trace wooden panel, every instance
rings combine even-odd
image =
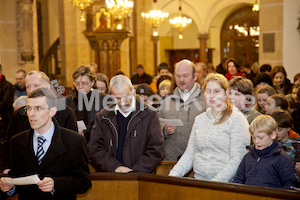
[[[108,173],[92,173],[93,187],[84,195],[78,195],[78,199],[85,199],[90,200],[94,199],[109,200],[125,200],[130,199],[134,200],[139,199],[148,200],[177,200],[186,199],[191,200],[195,199],[208,200],[228,200],[226,199],[237,200],[241,199],[246,200],[268,200],[299,199],[300,195],[300,192],[278,189],[236,184],[197,180],[190,178],[184,178],[168,177],[151,174],[133,173],[126,174]]]
[[[121,199],[128,200],[138,200],[138,181],[136,180],[107,180],[103,181],[99,180],[96,180],[92,181],[92,188],[87,192],[85,194],[77,195],[77,199],[80,200],[99,200],[97,199],[106,200],[104,199],[111,200],[123,200]]]
[[[210,181],[204,181],[191,178],[182,178],[162,176],[153,174],[133,173],[124,174],[114,173],[92,173],[92,187],[85,194],[77,195],[77,200],[140,200],[138,199],[147,200],[183,200],[181,199],[194,200],[198,199],[205,200],[267,200],[289,200],[300,199],[300,192],[294,191],[247,185],[234,184],[230,183],[222,183]],[[8,198],[8,200],[15,200],[16,197],[12,198]]]
[[[249,200],[260,199],[267,200],[282,199],[286,198],[279,198],[265,197],[260,195],[239,193],[232,191],[221,190],[202,188],[175,185],[143,181],[139,183],[139,196],[144,200],[160,200],[165,199],[180,200],[184,199],[193,200],[199,200],[197,199],[206,200],[245,200]]]
[[[168,175],[170,171],[177,162],[175,161],[161,161],[161,163],[157,166],[156,170],[156,174],[159,175],[168,176]],[[191,169],[185,176],[185,177],[189,177],[193,178],[194,176],[193,170]]]
[[[157,166],[156,170],[156,174],[158,175],[161,175],[168,176],[168,175],[170,171],[177,162],[175,161],[163,161]]]

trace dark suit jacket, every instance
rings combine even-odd
[[[41,180],[45,177],[51,177],[54,181],[54,187],[55,191],[54,195],[42,191],[38,189],[37,185],[21,186],[17,186],[15,191],[19,193],[19,199],[37,199],[41,200],[54,199],[61,199],[65,200],[70,199],[76,199],[76,194],[85,193],[91,186],[90,174],[88,164],[87,148],[85,139],[77,133],[73,131],[60,127],[53,117],[55,128],[51,143],[40,165],[37,164],[37,159],[34,153],[33,146],[34,129],[30,129],[19,134],[13,137],[11,141],[11,170],[8,175],[15,176],[23,176],[33,174],[38,174]]]
[[[25,106],[24,106],[13,112],[12,116],[7,129],[6,136],[9,143],[11,139],[14,135],[15,135],[29,129],[30,127],[30,123],[29,123],[27,114],[25,110]],[[77,133],[77,121],[75,113],[69,106],[66,106],[66,109],[64,110],[57,111],[56,115],[54,117],[57,121],[59,125],[59,126],[76,131]],[[2,170],[7,169],[9,166],[10,161],[9,158],[9,146],[8,144],[6,148],[5,146],[5,154],[0,158],[2,162],[1,161],[1,166],[0,166]]]
[[[92,101],[93,103],[91,107],[91,110],[87,110],[85,103],[83,103],[83,111],[79,113],[78,106],[79,108],[78,101],[78,93],[75,88],[75,93],[69,95],[66,99],[66,105],[70,107],[75,112],[77,120],[83,120],[88,130],[84,130],[84,135],[86,139],[87,143],[89,142],[91,129],[94,123],[94,120],[97,112],[104,108],[103,102],[105,95],[98,92],[98,90],[94,90],[94,92],[97,92],[95,96],[92,95],[92,92],[88,93],[87,95],[89,102]],[[98,105],[96,105],[97,103],[97,99],[99,101]],[[91,99],[91,94],[94,99]],[[112,98],[108,100],[112,101]]]
[[[2,120],[0,120],[0,135],[2,138],[2,132],[1,134],[2,130],[4,135],[5,132],[10,119],[13,112],[13,108],[12,106],[14,98],[14,88],[12,84],[10,82],[6,81],[5,76],[3,76],[1,81],[0,82],[0,118],[1,116]],[[1,78],[1,74],[0,76]]]

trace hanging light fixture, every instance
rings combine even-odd
[[[174,28],[178,30],[179,34],[179,39],[182,39],[183,37],[182,33],[183,29],[184,29],[190,25],[192,21],[193,20],[189,18],[189,19],[185,17],[182,17],[182,11],[181,4],[181,0],[179,0],[179,16],[175,17],[174,18],[169,20],[169,21],[173,26]]]
[[[260,8],[259,7],[258,0],[256,0],[255,3],[252,8],[252,11],[257,11],[258,12]]]
[[[80,8],[81,12],[80,21],[85,21],[85,9],[90,6],[93,2],[93,0],[72,0],[73,5],[76,7]]]
[[[157,0],[154,0],[153,3],[153,10],[152,10],[147,13],[142,12],[141,15],[144,21],[145,21],[150,25],[153,27],[153,36],[157,37],[158,35],[157,28],[159,24],[163,22],[167,17],[168,19],[169,13],[165,12],[162,11],[157,9]]]
[[[124,18],[130,17],[133,10],[133,5],[134,5],[133,1],[129,0],[106,0],[105,2],[109,12],[110,12],[114,19],[121,20]]]

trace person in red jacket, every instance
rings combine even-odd
[[[239,64],[235,59],[232,58],[228,60],[227,64],[227,68],[228,72],[225,75],[228,80],[230,80],[235,77],[238,76],[243,76],[242,71],[241,73],[241,68]]]

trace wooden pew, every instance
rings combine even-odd
[[[161,163],[157,166],[156,170],[156,174],[159,175],[168,176],[168,175],[170,171],[177,162],[175,161],[161,161]],[[193,169],[191,169],[185,176],[185,177],[189,177],[193,178]]]
[[[300,192],[294,191],[270,188],[254,186],[229,183],[223,183],[198,180],[190,178],[184,178],[170,177],[152,174],[136,173],[121,174],[117,173],[93,173],[91,175],[93,184],[92,188],[84,194],[78,196],[78,200],[95,200],[99,199],[104,200],[166,200],[186,199],[191,200],[197,199],[206,200],[236,200],[240,199],[245,200],[287,200],[300,199]]]

